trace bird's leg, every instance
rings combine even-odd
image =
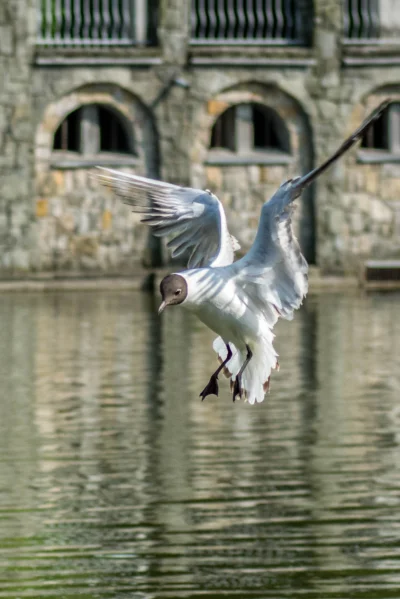
[[[211,376],[209,382],[200,394],[200,397],[202,397],[202,402],[209,394],[214,394],[218,396],[218,381],[217,383],[218,376],[221,371],[232,357],[232,352],[229,344],[226,344],[227,351],[227,355],[226,359],[222,362],[215,372]]]
[[[241,384],[241,378],[244,371],[251,359],[253,355],[248,345],[246,345],[247,353],[246,358],[235,379],[233,387],[233,401],[234,403],[237,395],[241,398],[243,392]]]

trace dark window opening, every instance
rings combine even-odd
[[[67,116],[58,128],[55,134],[53,146],[54,150],[61,150],[75,152],[79,152],[80,148],[80,133],[81,109],[79,108]]]
[[[217,120],[212,128],[210,149],[222,148],[235,152],[242,152],[258,150],[279,150],[288,153],[290,152],[289,134],[284,124],[275,112],[260,105],[252,104],[245,104],[228,108]],[[242,109],[247,107],[252,109],[248,112]]]
[[[152,45],[154,46],[158,44],[157,37],[157,29],[159,21],[159,0],[148,0],[147,5],[147,16],[148,20],[147,27],[147,45]]]
[[[398,288],[400,285],[400,260],[392,259],[387,260],[368,260],[364,266],[364,280],[366,284],[370,283],[371,288],[374,286],[379,287],[379,283],[383,283],[382,287],[386,286],[392,286]]]
[[[362,148],[373,149],[389,149],[388,130],[388,111],[385,111],[383,115],[372,124],[365,133],[362,139],[361,146]]]
[[[143,2],[139,0],[38,0],[39,20],[39,42],[50,47],[70,45],[83,47],[103,45],[108,46],[124,46],[138,43],[142,45],[155,45],[157,41],[158,9],[159,0],[147,0]]]
[[[231,107],[222,114],[217,120],[212,129],[211,138],[211,148],[222,148],[230,150],[234,152],[236,150],[235,145],[235,107]]]
[[[380,117],[369,128],[364,135],[361,144],[361,148],[369,150],[385,150],[391,154],[400,154],[400,102],[392,102]]]
[[[90,105],[77,109],[68,115],[58,127],[54,136],[53,149],[84,154],[90,154],[102,152],[133,154],[132,141],[125,126],[123,119],[112,110],[104,106],[96,105]]]
[[[258,149],[266,148],[283,150],[279,139],[277,133],[275,121],[271,112],[263,110],[263,109],[257,106],[253,106],[254,143],[254,147]]]
[[[191,35],[193,41],[199,43],[210,41],[214,43],[222,43],[226,40],[230,42],[244,43],[255,40],[259,43],[273,43],[276,39],[282,43],[300,45],[308,45],[310,41],[313,18],[313,0],[249,0],[191,0]]]
[[[106,108],[100,106],[98,109],[98,118],[100,129],[100,151],[105,152],[109,152],[130,153],[129,141],[125,130],[120,120],[113,112]]]

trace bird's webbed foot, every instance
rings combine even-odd
[[[218,376],[214,373],[210,378],[209,382],[200,394],[202,401],[209,395],[214,395],[218,396],[219,387],[218,386]]]
[[[234,403],[238,395],[240,399],[241,399],[243,395],[243,389],[241,383],[241,376],[237,375],[234,382],[233,383],[233,392],[232,399]]]

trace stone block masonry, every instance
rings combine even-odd
[[[35,37],[34,19],[36,12],[33,0],[0,0],[0,186],[0,272],[3,276],[11,273],[26,274],[31,269],[30,252],[35,243],[34,236],[34,217],[33,208],[34,186],[33,170],[34,164],[34,119],[32,111],[32,82],[33,74],[32,65]]]
[[[159,0],[157,46],[97,47],[43,47],[36,44],[39,0],[0,0],[0,279],[45,276],[129,275],[146,266],[168,262],[167,253],[127,208],[93,180],[94,166],[98,164],[186,185],[212,189],[223,201],[233,232],[246,252],[254,237],[262,204],[286,178],[303,173],[327,157],[379,102],[388,96],[400,104],[400,67],[395,48],[344,43],[342,1],[314,0],[312,43],[310,47],[256,44],[196,44],[191,38],[189,0]],[[400,257],[400,160],[395,151],[372,152],[357,148],[322,177],[299,201],[293,224],[305,254],[326,273],[355,273],[364,259]],[[262,131],[262,119],[275,118],[277,139],[269,139]],[[259,110],[249,130],[249,113],[237,107],[252,104]],[[117,116],[111,127],[111,115]]]

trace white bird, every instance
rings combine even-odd
[[[230,235],[223,206],[216,196],[209,191],[184,187],[104,168],[99,176],[101,183],[109,186],[135,211],[144,213],[143,222],[151,226],[156,236],[172,236],[168,244],[174,257],[190,252],[187,270],[166,276],[159,285],[162,298],[159,314],[168,306],[181,305],[195,314],[218,335],[213,343],[220,365],[200,395],[202,399],[211,394],[218,394],[218,376],[222,370],[231,380],[233,399],[244,396],[250,404],[263,401],[265,394],[269,389],[271,371],[280,367],[272,344],[274,337],[272,330],[279,317],[291,320],[295,309],[299,308],[308,290],[308,266],[293,232],[291,219],[294,208],[293,203],[303,190],[361,138],[366,130],[384,111],[389,102],[383,102],[326,162],[307,174],[284,182],[270,200],[263,205],[257,232],[253,245],[245,256],[234,262],[234,253],[239,247],[237,240]]]

